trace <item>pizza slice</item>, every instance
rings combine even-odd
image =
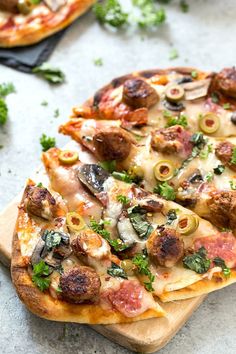
[[[138,72],[115,79],[112,82],[101,89],[89,100],[84,105],[74,108],[73,113],[73,117],[78,117],[109,120],[121,120],[123,126],[127,128],[134,126],[138,126],[153,125],[160,128],[164,128],[168,124],[177,121],[185,126],[189,126],[193,133],[199,130],[208,135],[221,137],[236,135],[236,118],[235,114],[236,104],[236,72],[235,68],[228,68],[224,69],[218,73],[206,73],[193,68],[172,68],[164,70],[153,70]]]
[[[209,220],[219,227],[224,228],[229,228],[236,232],[236,138],[230,137],[224,139],[205,135],[201,132],[192,133],[188,127],[183,127],[177,123],[165,128],[154,127],[148,125],[140,128],[124,129],[120,120],[101,120],[74,118],[60,127],[60,132],[69,135],[90,150],[98,161],[109,168],[113,168],[114,174],[121,178],[139,183],[144,189],[156,192],[167,199],[175,200],[182,205],[189,208],[200,216]]]
[[[36,185],[30,180],[27,185],[20,205],[13,243],[13,249],[11,271],[12,279],[20,298],[31,311],[41,317],[51,320],[95,324],[105,324],[136,321],[154,317],[160,317],[165,314],[163,310],[134,274],[129,274],[121,267],[122,261],[112,252],[108,241],[89,227],[81,215],[76,212],[68,212],[66,203],[59,194],[49,190],[40,184]]]
[[[96,0],[41,0],[37,1],[29,0],[0,0],[0,47],[11,47],[29,45],[36,43],[68,26],[76,19],[89,9]]]

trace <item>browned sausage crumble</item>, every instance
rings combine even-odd
[[[137,78],[126,80],[123,87],[123,101],[128,105],[135,108],[141,108],[143,107],[148,108],[152,106],[158,102],[159,98],[157,93],[155,89],[143,80],[138,78]]]
[[[215,153],[218,159],[225,165],[231,169],[231,170],[236,171],[236,164],[233,164],[231,161],[233,153],[233,150],[235,146],[230,142],[229,141],[225,141],[218,144],[215,150]]]

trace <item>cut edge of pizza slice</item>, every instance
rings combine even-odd
[[[166,315],[161,307],[145,289],[136,276],[128,276],[121,271],[119,258],[112,254],[108,242],[99,235],[86,227],[78,240],[78,221],[82,220],[76,212],[68,212],[66,204],[59,194],[49,190],[41,184],[36,185],[30,179],[27,184],[19,210],[13,241],[11,272],[13,283],[21,300],[36,315],[50,320],[94,324],[106,324],[132,322]],[[83,255],[84,262],[80,261],[76,254]],[[83,246],[78,244],[83,239]]]

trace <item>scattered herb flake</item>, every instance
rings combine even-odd
[[[214,174],[219,175],[220,175],[224,172],[225,168],[225,166],[223,165],[218,165],[217,167],[213,169],[214,173]]]
[[[231,181],[233,180],[229,181],[230,186],[232,190],[236,190],[236,181]]]
[[[229,161],[233,164],[236,164],[236,147],[234,147],[232,153],[231,161]]]
[[[129,174],[124,171],[125,172],[120,172],[114,171],[113,173],[112,171],[112,176],[116,179],[120,180],[127,183],[131,183],[133,182],[132,178]]]
[[[223,273],[225,276],[226,277],[230,276],[231,275],[231,271],[230,268],[227,267],[224,260],[222,258],[218,257],[216,257],[216,259],[215,257],[213,261],[216,267],[217,266],[218,266],[222,268]]]
[[[41,102],[41,105],[44,106],[48,106],[48,102],[45,100]]]
[[[208,158],[209,154],[213,152],[213,146],[212,144],[208,144],[200,153],[199,155],[200,159],[206,160]]]
[[[118,195],[117,197],[117,201],[118,201],[124,205],[126,205],[130,203],[130,199],[127,197],[123,195]]]
[[[197,71],[193,71],[191,72],[191,76],[193,79],[197,79],[198,77],[198,72]]]
[[[107,273],[113,277],[119,277],[124,279],[128,279],[128,277],[124,269],[120,267],[120,266],[113,262],[112,263],[111,267],[107,269]]]
[[[208,172],[206,176],[205,175],[205,179],[207,182],[211,182],[213,180],[214,176],[212,172]]]
[[[32,280],[35,284],[42,292],[49,288],[50,284],[50,278],[47,276],[50,274],[50,270],[48,265],[43,261],[40,261],[40,262],[34,265],[33,266],[33,271]]]
[[[211,95],[211,98],[212,102],[217,104],[219,101],[219,97],[217,93],[215,92],[214,91]]]
[[[103,65],[103,59],[101,58],[96,58],[96,60],[95,58],[93,62],[94,64],[94,65],[99,67]]]
[[[124,12],[121,5],[119,1],[115,0],[107,0],[102,2],[98,2],[93,6],[93,10],[96,17],[99,22],[104,25],[107,24],[113,27],[118,28],[128,23],[128,13]]]
[[[167,218],[167,220],[166,224],[168,225],[170,225],[174,222],[173,221],[177,219],[176,209],[170,209],[167,214],[166,216]]]
[[[110,173],[114,172],[116,168],[116,161],[114,160],[110,160],[112,161],[103,161],[98,164],[104,169]]]
[[[134,258],[132,260],[133,264],[137,267],[137,271],[142,275],[146,275],[147,276],[149,281],[144,282],[144,283],[146,290],[151,291],[149,292],[154,291],[153,287],[152,285],[155,279],[155,277],[151,272],[149,268],[149,264],[147,255],[139,253],[140,254],[136,254]]]
[[[224,103],[223,106],[224,109],[227,110],[231,109],[231,104],[229,103]]]
[[[189,5],[185,0],[181,0],[180,2],[180,6],[181,10],[183,13],[187,13],[189,10]]]
[[[199,274],[201,274],[205,273],[209,270],[211,262],[208,258],[207,260],[207,252],[205,248],[206,247],[201,247],[197,252],[191,255],[187,256],[184,257],[183,261],[184,267],[192,270]]]
[[[6,102],[5,103],[4,99],[0,98],[0,125],[4,125],[6,123],[8,116],[8,108]]]
[[[188,125],[187,117],[185,115],[181,115],[178,117],[170,116],[168,119],[166,126],[166,127],[170,127],[176,125],[180,125],[184,127],[185,129]]]
[[[54,114],[54,118],[58,118],[60,114],[58,107],[56,110],[55,108]]]
[[[46,80],[53,84],[57,84],[62,83],[65,81],[65,75],[59,68],[55,68],[50,65],[50,64],[46,62],[41,65],[32,69],[32,72],[39,75],[40,76]]]
[[[152,232],[153,231],[153,227],[150,222],[147,221],[146,216],[147,213],[145,209],[144,209],[139,206],[135,206],[127,209],[128,215],[128,216],[133,227],[137,234],[138,234],[139,238],[144,239],[148,238]]]
[[[169,200],[175,200],[176,196],[176,194],[173,187],[172,187],[165,181],[154,188],[154,193],[156,193],[162,196],[164,199]]]
[[[174,49],[174,48],[170,51],[169,58],[170,60],[174,60],[178,58],[179,56],[177,49]]]
[[[13,83],[4,83],[0,84],[0,98],[4,98],[8,95],[12,93],[15,93],[16,91],[15,87]]]

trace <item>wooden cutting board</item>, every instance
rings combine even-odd
[[[113,341],[133,351],[145,353],[151,353],[160,349],[168,343],[175,334],[184,324],[202,302],[205,296],[201,296],[192,299],[163,304],[162,305],[168,315],[164,318],[151,319],[130,324],[100,325],[91,326],[93,329]],[[12,201],[0,215],[0,259],[2,263],[8,267],[10,266],[11,254],[11,245],[15,222],[17,215],[17,206],[22,196],[18,196]]]

